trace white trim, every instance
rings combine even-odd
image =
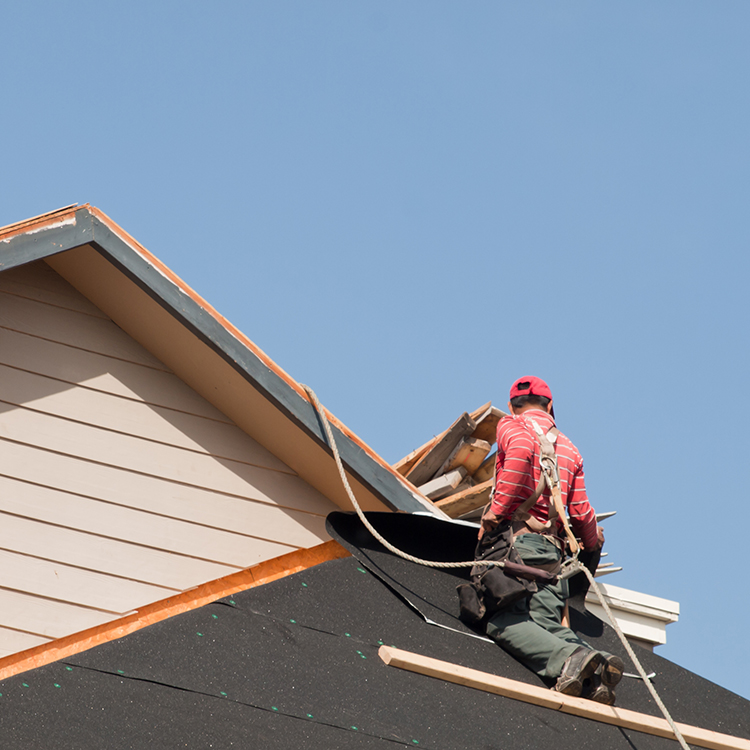
[[[626,636],[636,638],[655,645],[666,644],[666,625],[677,621],[679,617],[679,606],[678,602],[607,584],[598,583],[618,623]],[[588,610],[605,622],[609,621],[595,594],[590,590],[585,597]]]

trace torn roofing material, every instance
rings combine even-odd
[[[265,401],[328,452],[325,437],[317,416],[301,386],[155,257],[99,210],[89,205],[69,207],[0,229],[0,271],[43,258],[76,287],[87,282],[89,293],[109,277],[99,269],[91,270],[97,255],[127,278],[244,379]],[[332,427],[346,468],[377,500],[389,508],[409,512],[433,508],[416,490],[362,441],[331,415]],[[311,471],[329,472],[328,468],[314,467]],[[95,278],[83,282],[87,272]]]
[[[492,643],[428,624],[403,598],[354,558],[332,560],[153,625],[128,636],[0,683],[0,728],[9,746],[72,748],[203,747],[334,748],[369,748],[418,747],[448,750],[487,748],[578,750],[605,747],[612,750],[657,750],[677,747],[672,741],[385,666],[377,653],[383,644],[538,686],[541,681]],[[639,653],[647,670],[656,672],[659,689],[677,721],[750,740],[750,703],[645,650]],[[577,601],[572,625],[598,648],[615,649],[616,637],[604,624],[581,609]],[[618,688],[618,706],[658,717],[644,684],[627,679]],[[423,598],[430,598],[412,564],[399,572],[399,585]],[[456,575],[435,569],[431,586],[443,587],[442,601],[454,590]]]

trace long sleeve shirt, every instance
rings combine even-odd
[[[540,451],[538,439],[530,420],[534,420],[545,433],[555,426],[553,417],[543,410],[531,409],[518,416],[509,416],[499,422],[497,430],[498,453],[495,491],[491,509],[499,518],[510,518],[518,506],[532,494],[538,482],[541,470],[539,460]],[[597,543],[597,525],[594,511],[588,500],[585,487],[582,457],[572,442],[560,432],[555,443],[563,503],[567,507],[572,529],[581,540],[585,548],[594,548]],[[544,492],[530,510],[530,514],[542,522],[547,522],[551,500],[549,490],[546,486]]]

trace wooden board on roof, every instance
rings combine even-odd
[[[409,481],[418,486],[427,482],[432,479],[463,437],[471,433],[477,427],[475,422],[467,413],[463,413],[441,437],[421,458],[405,476]]]
[[[429,450],[444,436],[447,431],[443,431],[426,442],[422,445],[394,464],[393,468],[403,476],[406,476],[412,468],[425,454]],[[488,402],[469,414],[472,419],[476,420],[486,413],[491,406],[491,402]]]
[[[486,441],[491,444],[496,443],[497,426],[500,420],[508,415],[503,411],[488,404],[482,414],[474,418],[477,423],[477,427],[472,434],[473,437]]]
[[[419,487],[420,492],[428,498],[434,501],[456,492],[468,474],[463,466],[459,468],[437,477],[424,484]]]
[[[497,451],[495,451],[486,457],[478,469],[474,472],[473,477],[476,483],[481,483],[494,477],[495,465],[497,457]]]
[[[460,440],[457,446],[446,460],[436,474],[440,475],[461,467],[465,469],[468,475],[473,476],[491,449],[490,443],[472,436],[466,436]]]
[[[494,479],[492,478],[482,483],[463,491],[437,501],[435,505],[452,518],[458,518],[463,515],[483,506],[488,502]]]

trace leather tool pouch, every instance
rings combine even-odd
[[[538,587],[535,581],[513,575],[498,567],[474,566],[471,570],[471,583],[462,584],[457,587],[460,609],[459,618],[468,625],[478,625],[487,615],[491,615],[536,592]],[[493,529],[483,535],[476,548],[475,560],[494,560],[522,564],[521,559],[512,544],[513,539],[510,521],[502,521]]]

